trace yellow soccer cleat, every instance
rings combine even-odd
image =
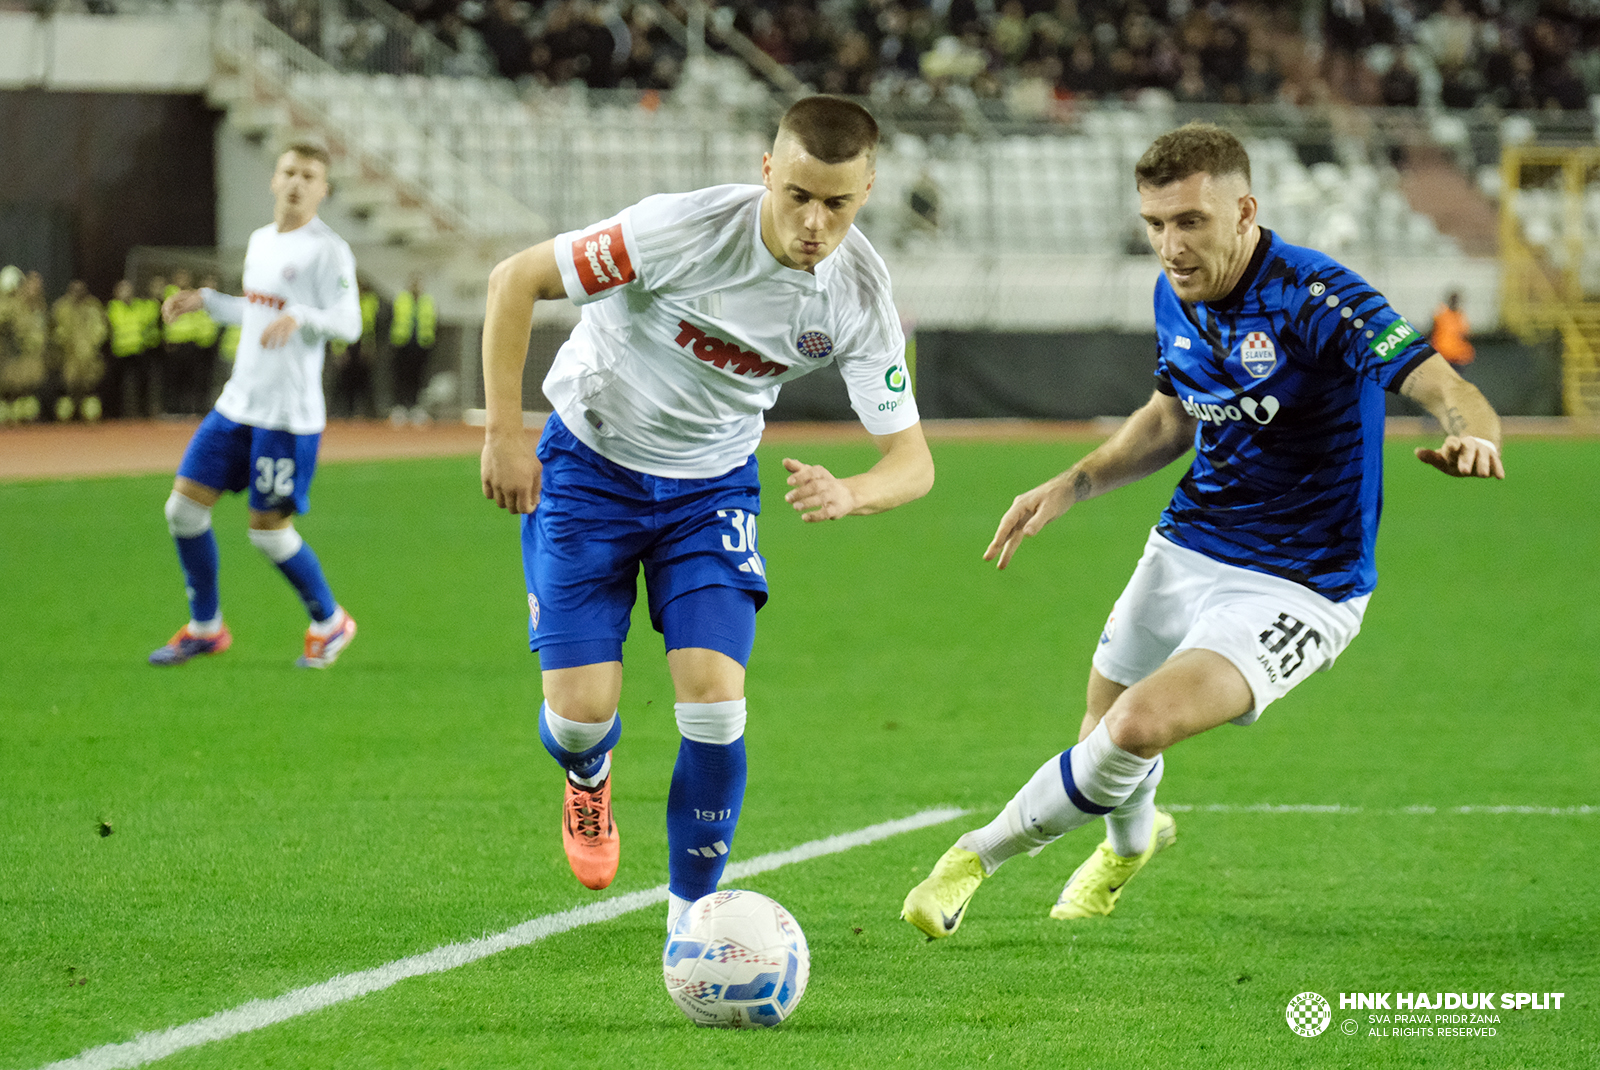
[[[976,853],[954,845],[939,860],[928,877],[909,892],[904,902],[901,917],[923,932],[931,940],[947,937],[955,932],[962,920],[969,901],[986,875],[982,862]]]
[[[1108,841],[1103,841],[1090,856],[1070,877],[1050,914],[1053,919],[1069,920],[1110,915],[1125,886],[1149,859],[1175,841],[1175,821],[1171,814],[1157,809],[1149,847],[1137,856],[1125,857],[1115,854]]]

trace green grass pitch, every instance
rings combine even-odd
[[[1045,917],[1064,879],[1101,836],[1093,827],[1003,869],[981,890],[956,938],[930,945],[896,917],[901,899],[961,830],[989,817],[1041,762],[1074,739],[1091,648],[1177,469],[1078,509],[1028,544],[1005,574],[979,558],[1011,496],[1065,467],[1087,444],[935,443],[939,480],[929,498],[884,516],[805,526],[782,504],[779,459],[788,453],[850,472],[871,461],[870,446],[763,448],[769,495],[760,533],[772,584],[749,677],[751,778],[735,856],[747,858],[944,804],[974,815],[747,880],[793,909],[813,948],[812,985],[793,1019],[776,1032],[726,1033],[693,1029],[665,997],[659,969],[664,907],[589,926],[162,1060],[170,1068],[307,1067],[1528,1067],[1595,1066],[1600,1040],[1600,813],[1455,813],[1457,806],[1592,807],[1599,803],[1600,442],[1530,439],[1509,444],[1505,484],[1448,481],[1391,442],[1378,589],[1361,636],[1331,672],[1314,677],[1248,730],[1227,726],[1173,749],[1160,798],[1179,805],[1178,843],[1143,872],[1109,920],[1063,925]],[[665,880],[664,807],[676,738],[660,638],[640,619],[629,644],[615,787],[625,853],[613,893],[588,894],[568,874],[556,835],[561,779],[536,738],[537,672],[527,648],[516,524],[478,496],[475,458],[324,466],[302,528],[362,629],[350,652],[327,673],[293,670],[305,621],[289,587],[246,542],[242,500],[216,509],[232,651],[173,671],[143,664],[185,617],[180,577],[161,513],[168,477],[0,485],[0,1070],[25,1070],[512,925]],[[1500,1011],[1494,1037],[1372,1037],[1366,1013],[1338,1011],[1338,992],[1565,992],[1561,1010]],[[1302,1039],[1284,1023],[1289,998],[1310,989],[1335,1001],[1333,1029]],[[1258,804],[1344,806],[1338,813],[1248,811]]]

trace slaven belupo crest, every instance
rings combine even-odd
[[[1250,375],[1258,379],[1267,377],[1274,370],[1277,360],[1275,348],[1267,333],[1257,331],[1248,333],[1241,344],[1240,359],[1243,366]]]

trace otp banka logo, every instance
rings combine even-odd
[[[1192,395],[1180,400],[1185,413],[1197,419],[1219,425],[1248,419],[1261,426],[1269,425],[1280,409],[1280,401],[1269,394],[1259,401],[1247,396],[1241,397],[1237,404],[1222,405],[1205,402],[1197,402]]]

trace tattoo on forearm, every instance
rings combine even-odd
[[[1090,496],[1092,488],[1092,481],[1086,472],[1079,471],[1073,481],[1074,500],[1081,502]]]
[[[1444,425],[1447,435],[1459,435],[1465,430],[1467,423],[1465,418],[1456,407],[1450,406],[1446,411]]]

